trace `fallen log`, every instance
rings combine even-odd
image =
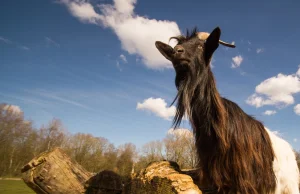
[[[75,193],[85,193],[84,183],[92,177],[92,174],[84,169],[77,163],[73,163],[69,157],[61,150],[62,149],[57,148],[52,151],[44,153],[37,157],[32,160],[21,169],[22,174],[22,178],[27,185],[37,193],[45,194],[54,193]]]
[[[87,171],[75,162],[73,162],[61,149],[57,148],[52,151],[44,153],[32,160],[22,168],[22,178],[26,184],[38,194],[66,194],[70,193],[75,194],[79,193],[96,194],[201,194],[201,192],[193,180],[198,180],[195,171],[181,171],[177,163],[166,161],[152,162],[144,169],[137,174],[131,176],[131,180],[123,184],[120,176],[114,172],[105,170],[97,174],[93,174]]]
[[[125,194],[185,194],[200,194],[202,193],[194,182],[191,176],[186,175],[190,171],[183,173],[180,169],[177,163],[168,161],[160,161],[158,162],[153,162],[148,165],[145,169],[141,170],[138,174],[133,176],[130,184],[125,187]]]

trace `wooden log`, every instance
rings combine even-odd
[[[161,161],[159,162],[154,162],[149,164],[147,168],[144,169],[136,175],[132,177],[131,183],[125,186],[125,194],[155,194],[159,193],[168,194],[202,194],[198,187],[190,176],[185,173],[181,171],[177,163],[168,161]]]
[[[85,185],[86,181],[92,177],[92,174],[84,169],[77,163],[73,163],[69,157],[60,149],[56,147],[53,151],[44,153],[37,157],[32,160],[22,168],[22,178],[26,184],[38,194],[45,194],[58,193],[56,194],[65,193],[70,193],[74,194],[81,193],[85,193]]]
[[[101,172],[92,177],[87,181],[85,185],[86,189],[86,194],[122,194],[123,190],[123,185],[122,181],[121,176],[116,173],[112,171],[106,170],[105,170]]]
[[[32,160],[22,168],[22,178],[26,184],[38,194],[78,194],[82,193],[91,194],[169,194],[202,194],[197,185],[198,180],[196,171],[181,171],[177,163],[166,161],[152,162],[144,169],[137,174],[132,176],[130,182],[123,184],[120,176],[114,172],[105,170],[97,174],[93,174],[85,170],[78,163],[73,162],[61,149],[57,148],[52,151],[44,153]]]

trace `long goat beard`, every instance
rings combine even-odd
[[[193,102],[194,95],[198,85],[201,80],[197,79],[198,75],[199,74],[194,72],[196,71],[192,71],[191,70],[184,72],[184,75],[176,74],[181,77],[176,77],[176,79],[180,79],[177,86],[178,92],[171,105],[173,105],[176,101],[177,99],[176,109],[176,113],[173,120],[173,125],[175,129],[180,125],[182,120],[185,115],[191,120],[192,116]]]

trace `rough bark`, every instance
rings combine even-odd
[[[52,151],[44,153],[32,160],[22,168],[22,178],[27,185],[37,193],[46,194],[73,193],[104,194],[200,194],[202,193],[194,182],[198,182],[196,171],[181,171],[177,163],[168,161],[152,162],[144,169],[137,174],[131,176],[131,180],[124,185],[120,176],[114,172],[110,171],[103,171],[95,175],[85,170],[79,165],[71,161],[71,160],[61,149],[57,148]]]
[[[131,183],[125,186],[125,193],[128,194],[161,194],[200,194],[202,193],[189,175],[185,174],[188,172],[192,172],[193,171],[182,172],[179,167],[177,163],[173,162],[165,161],[158,162],[154,162],[149,164],[147,168],[144,169],[136,175],[132,177]]]
[[[81,166],[76,163],[73,163],[69,157],[61,151],[61,149],[57,148],[52,151],[44,153],[37,157],[32,160],[22,168],[22,178],[27,185],[37,193],[45,194],[52,193],[75,193],[85,193],[84,183],[92,176],[92,174],[83,169]]]
[[[122,181],[121,176],[112,171],[105,170],[101,172],[92,177],[87,181],[85,185],[86,191],[87,194],[122,194],[123,190],[123,185]]]

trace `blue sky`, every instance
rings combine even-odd
[[[19,106],[27,119],[32,119],[37,127],[48,123],[53,117],[61,119],[66,129],[73,133],[80,132],[89,133],[107,138],[116,145],[131,142],[139,146],[153,140],[162,139],[170,128],[174,107],[168,108],[176,93],[174,82],[175,73],[169,62],[162,57],[154,47],[154,40],[167,42],[168,38],[195,26],[200,30],[210,32],[218,25],[222,31],[221,39],[228,42],[234,41],[237,47],[233,49],[227,49],[221,46],[215,53],[212,65],[218,88],[222,95],[237,103],[248,113],[259,119],[269,128],[280,133],[283,138],[290,142],[295,149],[300,150],[300,57],[299,53],[300,47],[299,1],[293,0],[287,2],[277,1],[208,1],[202,2],[194,0],[176,2],[168,0],[162,1],[108,0],[44,0],[29,0],[27,1],[1,1],[0,10],[0,101]],[[190,128],[186,120],[182,125],[183,128]]]

